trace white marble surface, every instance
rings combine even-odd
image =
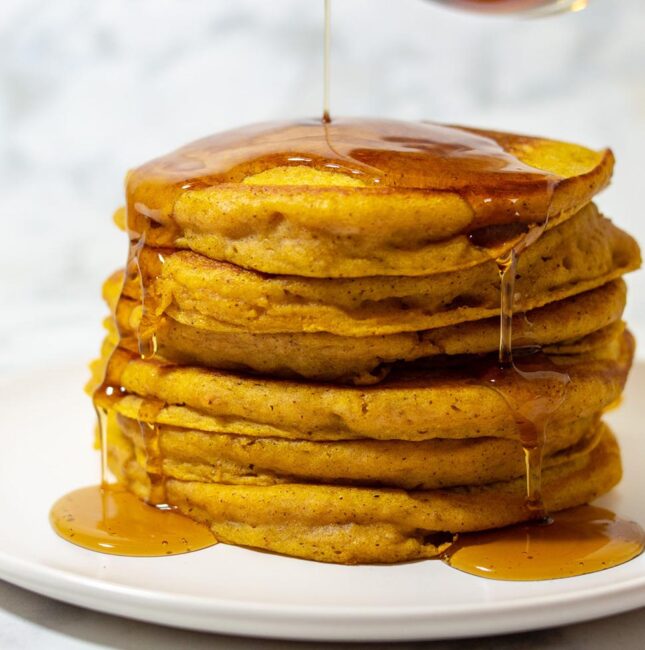
[[[125,241],[111,224],[110,215],[121,201],[124,170],[195,137],[246,122],[321,112],[321,0],[102,0],[1,0],[0,5],[0,215],[2,242],[0,269],[0,372],[24,371],[76,358],[89,358],[97,348],[104,309],[99,298],[99,283],[124,259]],[[544,134],[615,149],[618,161],[614,183],[600,198],[600,206],[615,220],[645,242],[645,224],[638,201],[643,183],[645,140],[645,4],[640,0],[593,0],[583,13],[538,21],[481,18],[452,12],[420,0],[335,0],[333,14],[332,111],[339,114],[426,118]],[[84,612],[0,584],[0,648],[193,647],[285,647],[175,632]],[[491,641],[427,646],[440,648],[635,647],[645,632],[643,611],[587,625]],[[633,328],[645,339],[645,273],[632,276],[628,317]]]

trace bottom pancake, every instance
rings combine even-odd
[[[218,540],[225,543],[256,548],[311,560],[349,564],[360,563],[390,563],[435,557],[444,549],[452,534],[501,527],[526,520],[528,514],[525,504],[525,480],[521,478],[486,485],[432,490],[416,490],[296,483],[288,483],[265,486],[251,485],[232,485],[172,479],[165,480],[165,500],[188,516],[208,525]],[[621,479],[621,464],[618,446],[612,433],[603,425],[600,442],[588,453],[546,469],[543,474],[543,494],[546,508],[552,512],[586,503],[609,490]],[[150,496],[150,480],[145,470],[136,460],[131,441],[123,436],[109,441],[109,464],[116,476],[142,499]]]

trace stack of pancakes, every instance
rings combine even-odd
[[[452,534],[504,526],[527,519],[524,453],[510,401],[523,399],[521,373],[507,372],[502,392],[481,379],[481,368],[496,358],[499,343],[500,275],[496,259],[512,248],[523,228],[537,222],[530,210],[490,214],[479,224],[473,197],[438,183],[417,193],[399,179],[375,188],[324,157],[254,157],[232,165],[230,150],[240,151],[242,134],[201,142],[133,171],[128,178],[128,209],[115,219],[129,231],[132,243],[127,268],[108,279],[103,292],[111,310],[102,357],[95,366],[96,404],[108,411],[108,459],[112,472],[143,500],[168,503],[209,526],[219,541],[329,562],[393,562],[437,556]],[[641,265],[637,242],[599,213],[591,198],[610,181],[613,156],[556,141],[477,131],[479,136],[528,166],[558,178],[548,198],[546,231],[519,256],[514,294],[513,341],[518,366],[530,368],[535,352],[570,380],[546,424],[542,484],[545,505],[551,512],[588,502],[617,483],[622,470],[616,441],[599,417],[619,398],[632,361],[633,341],[621,320],[626,293],[622,275]],[[204,181],[199,168],[219,155],[235,173]],[[540,207],[534,183],[515,186],[513,205]],[[181,176],[196,169],[188,183]]]

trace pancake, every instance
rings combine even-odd
[[[523,476],[525,471],[524,450],[518,441],[486,437],[463,440],[435,439],[421,442],[358,440],[325,442],[276,438],[259,438],[212,433],[167,426],[157,426],[155,447],[159,449],[163,475],[175,479],[247,485],[268,485],[290,482],[325,483],[398,487],[408,489],[432,489],[456,486],[481,485]],[[566,462],[590,451],[598,442],[600,429],[597,416],[547,428],[543,465],[549,467]],[[147,469],[147,425],[111,412],[112,436],[123,435],[133,444],[138,464]]]
[[[267,486],[230,485],[169,479],[165,483],[167,500],[190,517],[208,524],[219,542],[252,547],[317,561],[343,563],[388,563],[435,557],[445,548],[453,533],[474,531],[505,526],[525,520],[528,513],[525,503],[525,480],[520,478],[488,485],[437,490],[406,491],[397,489],[292,483]],[[621,466],[618,446],[611,432],[605,428],[599,443],[591,452],[544,470],[542,483],[545,506],[552,512],[589,502],[609,490],[621,479]],[[150,483],[144,469],[138,464],[126,438],[110,443],[110,467],[117,477],[142,499],[150,495]]]
[[[494,260],[465,270],[420,277],[378,277],[331,280],[290,276],[269,276],[212,260],[191,252],[160,251],[146,248],[140,252],[139,263],[152,311],[159,315],[166,311],[175,321],[201,329],[215,331],[237,330],[256,333],[325,332],[345,336],[371,336],[431,329],[499,315],[500,277]],[[638,244],[628,235],[600,216],[594,205],[589,205],[575,217],[545,234],[520,257],[517,269],[515,310],[528,311],[602,285],[641,265]],[[137,298],[140,293],[140,278],[133,276],[126,281],[124,292],[127,297]]]
[[[322,332],[306,333],[257,334],[237,330],[232,332],[216,332],[190,327],[165,315],[159,318],[156,329],[158,353],[164,359],[186,365],[197,365],[237,371],[248,371],[288,378],[293,377],[360,384],[376,383],[385,377],[392,363],[446,355],[481,354],[495,351],[499,344],[499,321],[496,317],[419,332],[408,332],[381,336],[347,337]],[[573,354],[585,352],[602,345],[622,326],[620,319],[624,308],[626,289],[623,280],[616,280],[600,287],[516,316],[513,320],[513,343],[515,348],[545,346],[547,352]],[[125,297],[117,304],[123,275],[115,274],[104,285],[104,295],[117,319],[124,347],[136,352],[136,331],[141,319],[141,308],[137,301]],[[114,342],[117,335],[113,320],[109,319],[106,324]]]
[[[578,211],[609,182],[614,160],[610,151],[596,152],[573,144],[513,134],[423,123],[341,118],[326,126],[317,121],[260,124],[222,133],[191,144],[132,171],[126,180],[131,230],[142,232],[146,217],[156,225],[147,234],[149,244],[187,248],[211,258],[268,273],[330,278],[384,275],[425,275],[480,264],[491,256],[465,235],[489,226],[542,222],[547,212],[555,225]],[[493,250],[495,257],[510,246],[515,234],[513,227]]]
[[[521,402],[525,397],[525,387],[518,373],[509,373],[494,391],[489,382],[477,378],[478,369],[474,359],[465,365],[428,368],[406,364],[396,369],[379,385],[358,387],[258,378],[203,368],[178,366],[144,359],[118,348],[112,356],[107,372],[107,383],[117,388],[107,395],[103,392],[96,396],[97,402],[131,418],[206,431],[265,437],[279,437],[318,440],[333,440],[363,438],[410,440],[424,440],[434,438],[467,438],[488,436],[514,439],[517,435],[517,425],[508,404]],[[626,331],[604,348],[584,355],[550,355],[546,361],[571,378],[552,421],[559,423],[592,416],[616,400],[622,391],[633,358],[634,340]],[[544,383],[544,400],[560,402],[562,385]],[[530,370],[532,362],[543,368],[544,360],[531,355],[516,361],[521,370]],[[102,376],[103,363],[94,367],[95,375]],[[153,417],[143,417],[151,409]],[[103,354],[112,351],[108,345]]]

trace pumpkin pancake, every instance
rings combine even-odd
[[[634,340],[622,321],[626,288],[621,276],[642,263],[638,243],[600,214],[591,199],[611,180],[613,154],[553,140],[444,125],[369,119],[336,119],[331,123],[309,120],[252,125],[203,139],[133,170],[127,177],[126,208],[114,216],[131,240],[126,269],[107,280],[103,292],[110,308],[105,341],[89,387],[104,427],[98,431],[104,462],[128,489],[150,504],[167,504],[210,527],[218,541],[327,562],[386,563],[436,557],[456,534],[511,525],[537,515],[587,503],[621,480],[618,444],[600,418],[620,397],[633,358]]]
[[[177,252],[145,248],[140,252],[139,263],[148,299],[156,316],[166,311],[175,321],[201,329],[215,331],[237,330],[256,333],[325,332],[345,336],[371,336],[432,329],[493,316],[499,313],[500,278],[496,263],[492,260],[464,270],[419,277],[379,277],[342,279],[301,278],[293,276],[269,276],[210,259],[192,252]],[[591,203],[575,217],[546,233],[521,255],[517,269],[515,311],[527,311],[603,285],[640,265],[640,252],[636,241],[605,219]],[[140,280],[135,275],[126,281],[123,295],[137,299],[140,294]]]
[[[206,431],[265,437],[279,437],[316,440],[371,438],[383,440],[424,440],[433,438],[516,437],[518,429],[507,400],[517,403],[526,398],[524,385],[518,373],[508,373],[495,390],[488,381],[479,378],[477,360],[467,357],[468,362],[462,365],[430,366],[407,364],[396,368],[378,385],[357,387],[260,378],[195,367],[176,366],[153,360],[144,360],[124,349],[116,349],[107,368],[107,383],[118,388],[110,395],[102,394],[95,396],[98,402],[130,418],[143,419],[140,414],[148,411],[146,404],[155,404],[153,422]],[[561,384],[543,384],[544,399],[560,404],[551,420],[559,423],[592,416],[616,400],[621,392],[632,361],[634,346],[633,337],[626,331],[601,349],[579,355],[550,355],[545,359],[560,372],[569,374],[570,382],[562,395]],[[530,371],[535,362],[541,368],[545,361],[541,356],[529,355],[516,361],[521,370]],[[102,376],[105,358],[93,368],[97,377]],[[103,352],[107,355],[113,347],[108,344]]]
[[[289,482],[333,483],[398,487],[409,489],[433,489],[452,486],[481,485],[523,476],[525,469],[524,451],[519,441],[486,437],[462,440],[434,439],[420,442],[363,440],[327,441],[290,440],[282,438],[258,438],[215,433],[158,425],[156,431],[164,476],[185,480],[254,485],[267,485]],[[544,455],[544,468],[560,464],[587,453],[598,443],[600,430],[597,416],[547,428]],[[146,439],[144,435],[149,425],[111,413],[111,425],[119,430],[110,435],[124,435],[133,443],[138,463],[147,468]]]
[[[167,314],[159,318],[156,330],[158,353],[164,359],[187,365],[197,365],[228,370],[249,371],[286,378],[300,376],[308,379],[363,384],[376,383],[385,377],[391,363],[445,355],[480,354],[496,351],[499,343],[499,319],[494,317],[420,332],[407,332],[382,336],[346,337],[323,332],[262,334],[241,331],[217,332],[195,328],[176,321]],[[573,354],[600,346],[622,326],[620,319],[624,308],[626,288],[623,280],[616,280],[600,287],[516,316],[513,320],[513,342],[515,348],[545,346],[547,352]],[[136,352],[136,331],[141,319],[141,307],[137,301],[125,297],[118,301],[123,274],[115,274],[104,284],[104,295],[117,320],[124,347]],[[117,336],[113,320],[108,318],[106,325],[114,342]]]
[[[610,151],[596,152],[577,145],[541,138],[420,122],[338,118],[328,125],[312,119],[293,123],[265,123],[225,132],[196,142],[133,170],[127,180],[130,229],[139,232],[145,230],[147,218],[155,223],[147,232],[148,244],[187,248],[209,257],[268,273],[330,278],[384,275],[425,275],[477,265],[508,250],[517,235],[517,224],[541,223],[547,214],[554,225],[574,214],[610,181],[614,161]],[[488,249],[479,246],[467,235],[493,227],[496,244]]]
[[[185,481],[169,478],[165,482],[166,500],[192,518],[208,524],[220,542],[252,547],[318,561],[342,563],[387,563],[434,557],[441,552],[454,533],[474,531],[505,526],[525,520],[528,513],[525,503],[525,480],[521,478],[478,486],[406,491],[401,489],[294,483],[288,483],[265,486],[251,485],[230,485],[200,481]],[[618,446],[611,432],[605,426],[598,445],[587,453],[548,468],[543,473],[542,485],[545,505],[552,512],[586,503],[609,490],[621,479],[621,466]],[[144,468],[138,463],[130,440],[122,436],[109,442],[109,463],[114,474],[141,498],[149,498],[150,482]]]

